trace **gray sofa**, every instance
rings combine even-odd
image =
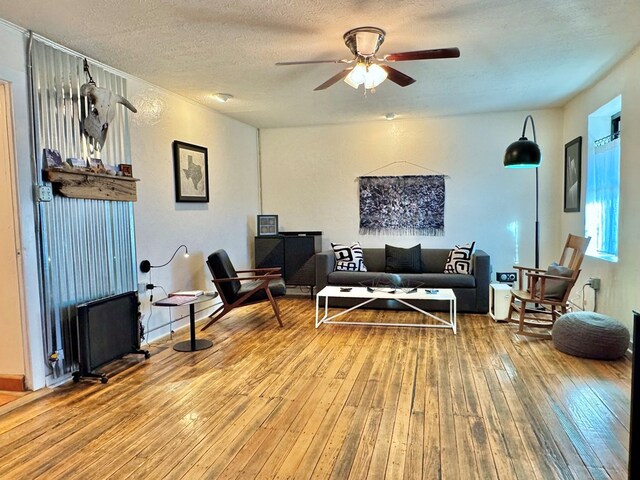
[[[443,273],[450,249],[422,249],[421,254],[424,273],[385,273],[385,248],[363,248],[363,258],[368,272],[357,272],[335,271],[335,257],[332,250],[316,253],[316,293],[327,285],[342,286],[351,286],[370,285],[373,281],[377,284],[384,282],[397,285],[399,282],[412,284],[421,283],[420,288],[452,288],[457,298],[457,311],[465,313],[487,313],[489,308],[490,256],[482,250],[475,250],[472,261],[472,275]],[[393,300],[377,300],[367,305],[369,308],[392,309],[408,309],[405,305]],[[422,305],[418,302],[414,302],[416,306],[424,307],[430,311],[448,311],[448,302],[428,302]],[[350,307],[360,302],[352,299],[340,298],[331,298],[329,305],[333,307]]]

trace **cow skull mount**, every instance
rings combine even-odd
[[[123,96],[116,94],[105,88],[99,87],[92,81],[81,86],[80,94],[88,97],[91,105],[91,110],[87,116],[81,122],[82,131],[93,140],[93,145],[96,150],[100,150],[104,146],[108,129],[115,116],[116,104],[122,104],[135,114],[138,110]]]

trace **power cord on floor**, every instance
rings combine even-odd
[[[151,318],[153,315],[153,290],[157,288],[161,289],[166,296],[168,296],[166,291],[163,286],[159,285],[147,284],[146,286],[148,290],[151,290],[149,309],[149,315],[146,321],[145,328],[146,335],[149,336],[150,332],[149,329],[149,325]],[[147,339],[146,345],[152,347],[158,346],[160,344],[155,344],[150,342],[148,338]],[[170,329],[171,327],[172,318],[171,313],[171,309],[169,309],[170,323]],[[171,338],[173,338],[173,331],[171,328]]]
[[[597,313],[597,305],[598,291],[599,285],[597,289],[592,283],[592,279],[590,279],[585,283],[583,284],[582,289],[582,310],[585,311],[586,306],[585,293],[585,289],[587,286],[591,286],[594,292],[594,302],[593,311]]]

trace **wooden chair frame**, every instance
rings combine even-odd
[[[239,274],[245,274],[250,273],[255,275],[242,276],[219,279],[213,278],[212,280],[220,294],[223,304],[216,309],[208,318],[213,318],[200,330],[203,331],[234,309],[242,306],[259,303],[269,300],[280,326],[283,326],[280,309],[269,288],[269,283],[273,280],[282,278],[279,267],[261,268],[241,270],[235,272]],[[256,287],[230,303],[227,300],[220,287],[223,283],[233,281],[247,281],[250,280],[262,280]],[[264,290],[268,298],[255,301],[248,301],[252,295],[260,290]]]
[[[511,290],[510,305],[507,320],[512,323],[518,324],[518,334],[533,337],[547,339],[551,338],[551,334],[531,331],[531,328],[544,329],[550,330],[558,317],[566,313],[569,297],[581,271],[580,268],[590,239],[569,234],[558,265],[569,267],[573,272],[570,277],[551,275],[547,274],[545,269],[517,266],[512,267],[518,271],[518,288]],[[562,299],[545,298],[547,280],[559,280],[567,283]],[[513,318],[514,313],[518,314],[517,318]],[[526,277],[526,287],[524,282]]]

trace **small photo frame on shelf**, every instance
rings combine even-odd
[[[64,168],[63,162],[60,154],[57,150],[46,148],[43,151],[43,161],[44,167],[49,169],[56,168],[60,168],[58,169]]]
[[[173,145],[174,170],[176,202],[196,202],[209,203],[208,163],[208,148],[174,140]]]
[[[90,158],[89,159],[89,168],[91,172],[98,173],[105,173],[106,171],[104,164],[102,160],[103,159],[97,158],[92,157]]]
[[[130,164],[125,164],[123,163],[118,165],[118,169],[120,173],[121,171],[122,176],[128,177],[132,177],[133,176],[132,169],[132,165]]]
[[[258,235],[261,236],[278,235],[278,215],[257,215],[257,225]]]
[[[580,212],[581,190],[581,165],[582,137],[580,136],[565,145],[564,185],[564,212]]]
[[[87,164],[86,160],[79,158],[69,157],[71,158],[67,158],[67,164],[73,168],[76,169],[85,169],[87,168]]]

